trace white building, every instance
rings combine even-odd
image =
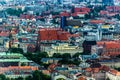
[[[112,0],[114,1],[114,5],[120,6],[120,0]]]
[[[62,79],[67,80],[67,77],[61,74],[57,73],[54,73],[51,75],[52,79],[52,80],[56,80],[60,78],[64,78]]]
[[[106,72],[106,77],[110,79],[111,80],[120,80],[120,72],[115,70],[111,70],[108,72]]]

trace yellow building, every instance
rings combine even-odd
[[[58,43],[60,44],[52,45],[52,49],[57,50],[66,50],[77,49],[79,47],[77,46],[72,46],[67,44],[69,43]]]
[[[9,48],[9,42],[8,40],[5,44],[5,48]]]
[[[12,44],[11,47],[16,48],[18,48],[19,43],[17,42],[16,42]],[[9,41],[5,43],[5,48],[9,48]]]
[[[61,54],[68,53],[72,55],[73,55],[78,52],[80,53],[83,52],[83,48],[81,47],[76,46],[72,46],[67,43],[61,43],[57,44],[53,44],[52,46],[43,46],[42,45],[41,50],[48,53],[49,55],[50,56],[51,56],[55,53],[60,53]]]
[[[102,25],[102,29],[109,29],[110,27],[110,25]]]
[[[16,42],[14,43],[13,43],[12,47],[17,48],[18,48],[18,44],[20,43]]]

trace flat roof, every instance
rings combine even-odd
[[[0,62],[33,62],[31,60],[23,59],[0,59]]]
[[[22,54],[18,53],[10,53],[4,52],[0,52],[0,56],[24,56]]]

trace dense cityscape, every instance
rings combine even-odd
[[[120,80],[120,0],[0,0],[0,80]]]

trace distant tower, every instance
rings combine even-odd
[[[40,35],[40,31],[38,31],[38,35],[37,39],[36,44],[35,52],[40,51],[41,51],[41,46],[40,42],[41,44]]]
[[[102,38],[102,32],[101,25],[99,25],[98,28],[98,40],[101,40]]]
[[[61,18],[60,26],[64,31],[64,29],[66,25],[66,21],[67,23],[66,18],[67,17],[63,16]]]
[[[91,54],[91,52],[92,46],[96,45],[96,41],[87,41],[85,40],[82,45],[83,45],[83,54],[87,54],[87,55]]]
[[[72,13],[76,12],[74,11],[75,7],[73,6],[72,5],[71,12]]]

